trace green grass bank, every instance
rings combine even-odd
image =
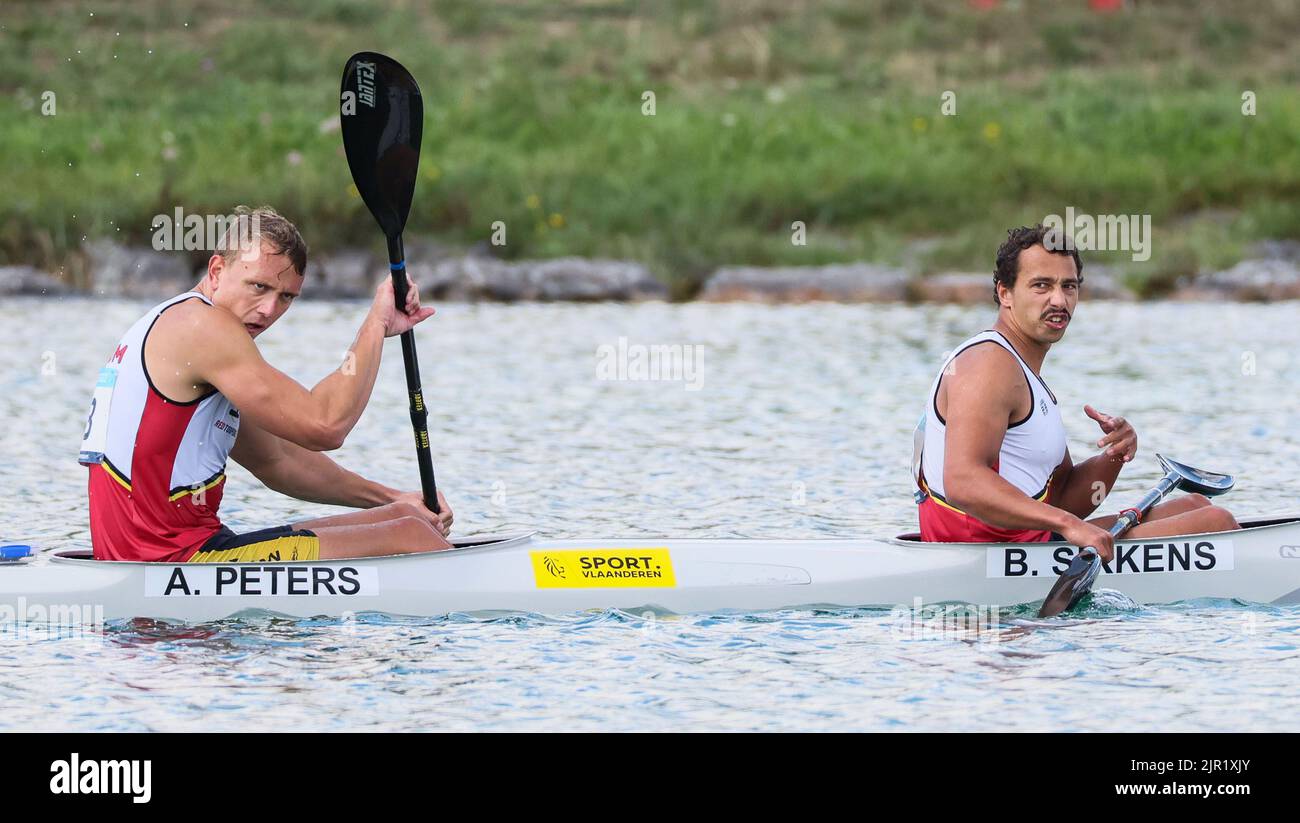
[[[575,255],[643,259],[685,296],[718,264],[809,264],[863,259],[908,264],[920,270],[987,269],[1004,228],[1065,211],[1151,214],[1155,230],[1151,261],[1134,265],[1126,252],[1091,258],[1121,265],[1143,292],[1158,293],[1181,274],[1231,264],[1258,238],[1300,238],[1300,62],[1294,58],[1300,6],[1288,0],[1225,3],[1142,0],[1115,14],[1094,13],[1085,2],[1006,1],[986,12],[954,0],[855,0],[692,3],[292,0],[270,4],[246,0],[6,2],[0,9],[0,259],[71,272],[86,236],[146,243],[153,215],[174,210],[223,213],[236,203],[272,203],[299,223],[314,250],[380,241],[371,219],[352,188],[335,120],[342,62],[357,49],[383,50],[403,61],[422,83],[427,115],[420,181],[409,231],[464,245],[485,241],[498,219],[508,226],[504,258]],[[807,224],[807,246],[791,244],[792,222]],[[944,92],[955,93],[956,115],[941,113]],[[1256,114],[1241,112],[1246,92],[1255,95]],[[654,116],[644,114],[644,93],[655,95]],[[46,92],[54,92],[55,114],[45,116]]]

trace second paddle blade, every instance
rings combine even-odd
[[[1071,608],[1090,591],[1093,582],[1101,568],[1100,558],[1094,550],[1086,549],[1076,554],[1066,571],[1061,574],[1045,599],[1039,611],[1039,617],[1051,617]]]

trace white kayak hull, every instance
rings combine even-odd
[[[83,552],[62,552],[45,561],[0,567],[0,621],[88,622],[143,617],[202,623],[253,609],[298,617],[339,616],[368,612],[418,616],[495,612],[564,613],[592,609],[654,610],[675,613],[757,612],[808,607],[885,607],[964,602],[990,608],[1041,601],[1074,550],[1063,544],[929,544],[910,539],[756,540],[710,539],[540,540],[531,535],[475,538],[448,552],[342,561],[248,564],[161,564],[93,561]],[[1241,531],[1119,543],[1119,557],[1100,575],[1094,588],[1116,589],[1139,603],[1164,603],[1203,598],[1226,598],[1277,604],[1300,602],[1300,515],[1247,522]]]

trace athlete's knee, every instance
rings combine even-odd
[[[418,516],[414,514],[406,514],[395,518],[395,522],[401,524],[403,528],[426,530],[432,531],[433,528],[427,519]]]
[[[1239,525],[1234,516],[1227,510],[1217,506],[1210,505],[1201,510],[1207,519],[1210,526],[1209,530],[1214,531],[1225,531],[1239,528]]]
[[[388,505],[394,519],[413,518],[422,519],[419,507],[412,503],[405,501],[398,501]]]
[[[1198,493],[1190,493],[1185,498],[1193,508],[1199,508],[1211,506],[1211,502],[1205,495]]]
[[[426,519],[416,516],[401,516],[394,521],[405,535],[422,540],[438,533]]]

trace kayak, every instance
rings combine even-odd
[[[1076,551],[1065,543],[968,544],[923,543],[915,533],[888,539],[725,539],[543,540],[530,533],[459,539],[450,551],[346,560],[276,563],[185,564],[94,561],[87,551],[60,551],[34,561],[0,563],[0,621],[83,623],[138,617],[203,622],[256,611],[298,617],[345,617],[369,611],[412,616],[508,612],[555,614],[592,609],[694,613],[756,612],[815,607],[915,607],[922,604],[965,603],[995,608],[1040,601]],[[1239,531],[1117,542],[1117,556],[1103,568],[1095,587],[1116,589],[1139,603],[1165,603],[1203,598],[1227,598],[1269,604],[1300,603],[1300,515],[1245,521]]]

